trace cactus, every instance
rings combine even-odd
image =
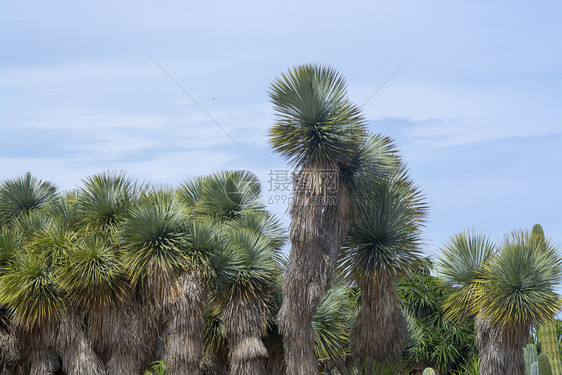
[[[553,318],[551,318],[538,326],[538,330],[537,330],[541,345],[541,352],[547,354],[549,358],[553,374],[562,374],[562,362],[560,357],[556,323]],[[539,224],[535,224],[532,229],[532,237],[538,240],[541,244],[545,245],[546,243],[544,232],[542,226]]]
[[[435,371],[431,368],[426,368],[425,370],[424,368],[423,375],[435,375]]]
[[[524,351],[524,358],[525,364],[526,374],[530,374],[531,370],[531,364],[538,361],[538,355],[536,347],[534,344],[529,344],[523,349]]]
[[[538,362],[533,362],[530,368],[530,375],[539,375],[539,371]]]
[[[550,362],[549,357],[546,353],[541,353],[538,357],[538,362],[539,374],[542,375],[552,375],[552,370]]]

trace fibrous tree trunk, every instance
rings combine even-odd
[[[267,356],[267,351],[261,338],[265,333],[267,321],[266,308],[265,301],[246,301],[240,298],[233,298],[225,307],[223,314],[223,321],[225,332],[229,342],[229,375],[266,375],[264,363]]]
[[[502,374],[525,375],[525,366],[522,347],[529,341],[529,325],[523,325],[517,326],[499,325],[495,326],[490,324],[482,317],[478,317],[475,322],[476,334],[476,343],[480,353],[480,375],[493,375]]]
[[[207,304],[207,291],[203,281],[195,272],[189,272],[179,278],[181,295],[176,300],[168,306],[166,313],[169,322],[168,327],[167,343],[165,349],[164,360],[167,366],[168,375],[199,375],[199,367],[202,357],[202,343],[205,326],[204,323],[204,311]]]
[[[137,375],[151,363],[151,356],[159,330],[158,323],[151,316],[149,304],[144,304],[130,296],[124,301],[95,310],[90,311],[88,317],[88,335],[91,339],[94,348],[105,365],[107,375]]]
[[[294,175],[294,193],[290,208],[291,219],[290,232],[291,249],[284,277],[284,300],[277,318],[278,325],[284,339],[286,375],[313,375],[319,372],[314,349],[314,333],[312,327],[312,319],[318,308],[335,275],[336,262],[350,222],[350,207],[349,198],[341,186],[337,186],[339,179],[338,172],[329,167],[308,169],[302,169]],[[330,182],[337,185],[329,185]]]
[[[69,375],[101,375],[105,374],[104,366],[99,358],[92,348],[91,344],[85,332],[85,327],[83,314],[73,310],[69,310],[65,316],[61,318],[58,331],[56,343],[57,350],[61,357],[62,361],[62,370]]]
[[[378,274],[363,280],[357,280],[361,293],[361,304],[359,312],[353,325],[350,341],[353,356],[360,364],[368,367],[377,362],[399,362],[408,339],[407,322],[401,310],[401,302],[395,290],[394,277]]]

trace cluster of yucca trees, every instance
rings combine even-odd
[[[270,145],[294,167],[289,231],[290,251],[287,259],[280,252],[287,238],[280,223],[260,202],[261,185],[250,172],[226,171],[188,180],[175,189],[136,184],[121,173],[103,173],[85,179],[81,189],[59,194],[53,184],[28,175],[1,183],[0,192],[0,369],[18,374],[139,374],[147,368],[172,374],[266,374],[311,375],[330,372],[344,374],[399,373],[398,364],[409,339],[408,326],[395,285],[399,277],[419,268],[421,239],[427,208],[424,198],[409,176],[405,165],[390,138],[369,132],[360,109],[348,100],[345,80],[332,68],[308,64],[293,68],[272,82],[270,96],[277,118],[270,132]],[[548,241],[539,242],[526,233],[514,233],[499,250],[484,239],[471,233],[457,236],[445,250],[440,270],[443,277],[456,288],[446,305],[452,317],[466,313],[475,320],[483,374],[517,373],[520,350],[531,327],[561,307],[552,287],[560,278],[560,261]]]
[[[105,173],[87,178],[82,187],[70,193],[58,194],[53,184],[28,175],[3,182],[0,188],[0,212],[2,223],[0,235],[0,303],[2,307],[2,365],[6,371],[21,374],[140,374],[155,359],[164,359],[169,374],[197,374],[202,360],[206,309],[211,306],[220,311],[220,317],[229,345],[229,374],[259,373],[267,352],[261,339],[271,318],[270,304],[280,274],[278,252],[285,239],[280,222],[259,203],[260,185],[255,176],[244,172],[220,172],[213,175],[194,179],[175,190],[136,185],[121,173]]]
[[[479,350],[481,375],[504,374],[525,375],[525,367],[522,348],[528,343],[532,326],[539,326],[553,319],[553,314],[561,310],[560,296],[552,289],[562,281],[562,259],[552,242],[532,233],[542,228],[535,226],[533,231],[514,231],[505,236],[503,242],[497,245],[483,234],[475,231],[468,231],[457,234],[445,245],[439,267],[442,278],[454,287],[454,291],[449,297],[444,306],[448,316],[461,320],[471,319],[475,322],[476,336],[476,344]],[[556,365],[560,359],[557,352],[553,361]]]

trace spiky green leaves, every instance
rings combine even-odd
[[[469,286],[475,279],[478,273],[482,268],[492,257],[496,250],[495,245],[483,234],[473,231],[466,231],[454,235],[444,246],[442,250],[442,256],[438,266],[441,277],[446,281],[457,286]]]
[[[527,326],[534,322],[538,323],[551,315],[561,307],[560,297],[551,290],[562,279],[562,261],[555,248],[547,241],[538,239],[527,232],[515,231],[506,237],[503,243],[496,252],[493,244],[482,235],[470,232],[458,234],[446,245],[440,265],[440,272],[446,280],[455,285],[457,289],[450,297],[445,305],[449,315],[460,317],[470,314],[481,317],[493,325]]]
[[[484,316],[493,324],[501,324],[507,322],[514,324],[528,325],[533,322],[540,323],[551,316],[562,307],[560,297],[552,290],[554,286],[559,284],[562,278],[562,260],[552,245],[547,243],[543,244],[533,238],[528,232],[515,231],[506,237],[501,247],[500,253],[484,266],[478,280],[482,286],[475,298],[474,309]]]
[[[123,173],[107,172],[86,178],[84,182],[84,187],[79,192],[77,196],[77,206],[85,227],[88,229],[99,230],[108,229],[116,224],[127,212],[133,202],[135,191],[135,186]]]
[[[64,264],[60,268],[58,277],[62,286],[66,289],[69,296],[69,302],[74,305],[85,306],[92,308],[104,307],[120,301],[124,294],[129,288],[129,281],[126,276],[121,257],[118,251],[99,237],[82,238],[75,243],[67,251]]]
[[[152,285],[159,293],[163,293],[169,286],[165,285],[167,281],[173,278],[186,267],[189,260],[185,250],[187,246],[187,234],[188,218],[185,210],[170,192],[157,192],[142,201],[132,209],[124,220],[118,236],[125,252],[126,263],[134,284],[141,282],[148,276],[152,276],[157,284]]]
[[[250,172],[246,171],[221,171],[212,175],[203,177],[197,177],[182,184],[178,190],[178,195],[181,201],[197,216],[206,216],[223,221],[238,218],[244,210],[262,209],[263,205],[258,201],[261,193],[261,186],[258,178]]]
[[[321,165],[334,167],[340,163],[348,163],[365,134],[364,120],[359,108],[352,104],[347,97],[347,91],[344,78],[332,68],[315,65],[303,65],[294,68],[272,82],[269,94],[277,117],[276,123],[270,131],[270,141],[273,149],[289,160],[290,164],[300,167]]]
[[[50,182],[38,180],[28,172],[24,176],[17,178],[3,181],[0,187],[0,224],[6,224],[22,214],[26,214],[45,205],[47,202],[55,197],[57,193],[57,188]]]
[[[12,311],[17,322],[25,328],[30,329],[40,324],[44,324],[60,314],[65,306],[65,294],[58,284],[49,266],[45,263],[43,258],[30,253],[25,253],[18,256],[12,265],[6,269],[4,274],[0,278],[0,304],[8,305]]]
[[[405,170],[400,170],[391,178],[387,179],[376,185],[372,186],[372,190],[359,196],[363,201],[356,203],[356,221],[350,228],[347,245],[342,254],[344,272],[351,278],[355,280],[367,279],[377,273],[395,276],[407,271],[419,258],[420,232],[425,220],[426,207],[421,192],[410,182]]]

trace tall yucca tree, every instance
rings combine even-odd
[[[561,303],[560,298],[552,289],[562,278],[562,261],[553,246],[548,242],[543,246],[527,232],[515,231],[506,236],[497,253],[488,257],[490,245],[473,253],[477,256],[462,257],[466,252],[464,248],[457,249],[452,245],[449,252],[444,254],[444,259],[441,263],[441,272],[447,280],[454,282],[464,290],[453,295],[447,305],[450,311],[460,313],[464,308],[476,319],[477,343],[480,353],[480,373],[486,375],[505,373],[506,374],[525,375],[522,347],[529,341],[530,325],[541,324],[560,308]],[[458,258],[459,263],[450,262],[454,257]],[[466,271],[460,274],[455,268]],[[477,271],[472,266],[480,266]],[[474,264],[470,264],[470,260],[475,260]],[[453,278],[457,274],[457,281]],[[471,274],[475,277],[470,280]]]
[[[21,363],[23,371],[33,374],[42,374],[52,372],[60,368],[60,361],[56,351],[57,337],[60,321],[65,312],[65,294],[55,277],[52,261],[48,255],[40,251],[35,246],[31,246],[26,242],[11,258],[5,265],[0,278],[0,303],[8,307],[11,314],[11,321],[17,331],[19,346],[23,349]]]
[[[404,166],[400,166],[392,176],[373,185],[355,198],[358,202],[356,221],[350,229],[347,244],[342,257],[342,266],[347,277],[360,288],[360,309],[352,329],[350,340],[353,357],[361,364],[371,364],[377,362],[399,362],[408,339],[407,322],[401,310],[401,302],[395,290],[395,282],[397,277],[413,269],[419,259],[419,248],[427,207],[420,191],[412,182]]]
[[[140,372],[148,361],[145,337],[150,326],[146,323],[147,308],[132,290],[125,266],[124,254],[116,235],[123,221],[138,200],[142,190],[122,172],[105,172],[84,178],[82,188],[55,201],[47,207],[48,212],[62,223],[78,232],[82,240],[68,252],[66,270],[61,277],[69,286],[70,292],[77,296],[82,296],[80,289],[91,290],[88,299],[73,297],[74,305],[86,314],[88,336],[96,352],[104,364],[108,374],[134,374]]]
[[[267,238],[247,228],[232,228],[225,231],[225,239],[232,251],[232,256],[235,260],[236,273],[232,277],[214,285],[214,299],[222,305],[222,322],[229,345],[229,375],[261,375],[265,374],[264,360],[267,356],[267,350],[260,337],[265,335],[269,320],[268,311],[268,301],[271,297],[275,279],[276,266],[274,252]]]
[[[218,351],[214,357],[216,367],[219,372],[226,363],[226,354],[229,350],[229,365],[231,373],[263,373],[262,359],[266,353],[260,338],[269,321],[266,301],[270,298],[270,288],[255,289],[255,283],[274,280],[277,250],[284,244],[285,238],[284,231],[278,219],[266,211],[259,199],[261,191],[260,181],[249,171],[221,171],[212,175],[193,179],[184,183],[178,191],[181,200],[188,208],[192,215],[213,223],[220,229],[221,243],[228,245],[211,257],[209,263],[213,276],[211,286],[214,313],[207,317],[212,317],[206,337],[207,349],[211,348]],[[246,352],[240,347],[247,344],[253,348],[256,352]],[[261,298],[250,297],[257,292]],[[241,324],[245,321],[254,324]],[[269,279],[263,276],[268,273]],[[255,322],[263,322],[257,326]]]
[[[147,309],[147,317],[145,334],[143,339],[148,347],[155,345],[158,338],[164,331],[166,322],[177,324],[173,319],[187,319],[189,314],[178,312],[177,308],[182,299],[191,297],[187,293],[187,280],[183,277],[189,264],[188,241],[190,220],[186,211],[172,191],[155,191],[148,194],[130,210],[119,230],[118,237],[124,252],[124,259],[133,284],[142,301],[141,305]],[[191,346],[179,347],[172,345],[166,347],[166,350],[184,350],[184,352],[173,353],[176,363],[168,364],[168,370],[170,374],[190,373],[194,354],[190,353]],[[194,355],[197,359],[199,354]]]
[[[293,197],[289,210],[291,217],[290,232],[291,250],[284,280],[285,298],[278,317],[278,324],[285,341],[287,374],[296,375],[318,373],[317,360],[314,354],[314,338],[311,321],[334,276],[337,257],[344,240],[352,215],[351,202],[349,189],[365,158],[368,148],[364,147],[367,136],[363,118],[358,107],[348,100],[345,79],[332,68],[315,65],[297,66],[272,82],[269,94],[276,114],[276,121],[270,132],[270,142],[273,149],[281,154],[295,169],[293,177]],[[389,142],[383,142],[383,146],[387,148]]]
[[[42,207],[56,196],[57,192],[56,186],[52,183],[47,181],[43,181],[38,179],[27,172],[24,176],[3,181],[0,186],[0,224],[6,225],[22,214],[26,214]]]

